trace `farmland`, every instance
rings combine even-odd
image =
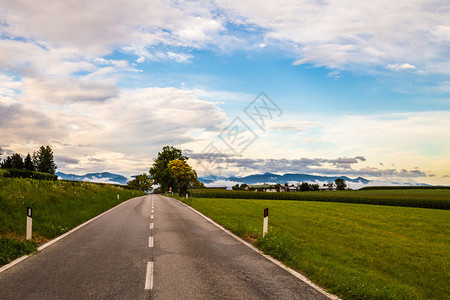
[[[106,210],[128,199],[142,194],[141,192],[116,186],[83,182],[55,181],[47,181],[27,179],[0,178],[0,265],[6,264],[18,256],[36,251],[38,245],[62,234]],[[30,205],[33,209],[33,238],[30,242],[24,240],[26,228],[26,207]],[[118,193],[121,199],[117,199]]]
[[[306,275],[314,282],[345,299],[449,299],[450,265],[450,211],[446,210],[327,202],[307,201],[271,200],[199,198],[192,197],[182,200],[237,234],[252,242],[266,253],[275,257],[291,267]],[[269,234],[262,238],[262,214],[265,207],[269,207]],[[419,191],[417,198],[423,199],[424,195]]]
[[[450,189],[416,189],[396,190],[391,189],[387,190],[369,190],[347,191],[329,191],[307,192],[282,192],[274,193],[241,191],[219,190],[190,190],[191,196],[199,198],[223,198],[246,199],[286,200],[309,201],[334,202],[385,205],[393,206],[414,207],[444,209],[450,209]]]

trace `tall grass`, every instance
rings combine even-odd
[[[15,249],[13,245],[18,241],[23,242],[26,232],[26,208],[29,206],[33,208],[33,242],[39,244],[62,234],[119,203],[136,196],[144,195],[141,192],[120,187],[86,182],[54,181],[44,181],[28,179],[8,178],[0,178],[0,237],[2,237],[2,248],[6,247],[6,239],[11,240],[10,249]],[[3,257],[7,254],[0,252],[3,262],[11,260],[14,256]],[[119,193],[120,200],[116,199]],[[20,250],[17,255],[21,254]]]
[[[350,191],[334,191],[302,192],[275,192],[271,193],[267,192],[236,191],[224,190],[190,190],[191,197],[206,198],[220,198],[243,199],[287,200],[306,201],[334,202],[367,204],[424,208],[445,209],[450,209],[450,189],[408,189],[406,190],[372,190]]]

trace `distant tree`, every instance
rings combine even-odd
[[[334,183],[332,182],[330,182],[325,185],[327,186],[329,190],[332,190],[334,186]]]
[[[311,191],[319,191],[319,184],[310,184],[310,186],[309,186]]]
[[[206,189],[206,187],[204,183],[198,180],[193,183],[191,188],[196,189]]]
[[[24,169],[24,163],[22,158],[19,153],[14,153],[11,157],[11,168],[16,169]]]
[[[26,170],[31,171],[35,171],[35,167],[32,160],[31,155],[28,153],[24,161],[24,166]]]
[[[308,191],[310,190],[310,186],[307,182],[303,182],[303,184],[302,182],[299,188],[300,188],[300,191]]]
[[[144,192],[148,192],[152,190],[152,181],[145,172],[141,175],[136,176],[133,180],[132,180],[127,183],[127,185],[133,188]]]
[[[12,160],[11,156],[7,156],[5,160],[1,163],[1,167],[4,169],[8,169],[12,168]]]
[[[244,183],[240,184],[242,185],[237,184],[232,187],[233,190],[246,190],[249,186],[248,184]]]
[[[165,146],[162,150],[158,155],[149,171],[155,184],[159,184],[159,189],[163,194],[169,191],[169,187],[176,188],[177,182],[170,171],[168,167],[169,162],[176,160],[180,160],[184,162],[188,161],[188,157],[183,155],[181,149],[174,148],[173,146]]]
[[[249,186],[248,184],[244,183],[243,182],[240,186],[241,191],[242,190],[246,190]]]
[[[188,189],[192,187],[196,187],[201,185],[198,179],[197,174],[186,162],[182,160],[177,159],[169,162],[168,164],[168,168],[171,175],[174,180],[174,185],[175,189],[178,189],[180,197],[181,196],[185,195]]]
[[[346,186],[347,186],[344,179],[340,178],[336,178],[338,179],[335,179],[335,183],[337,191],[338,190],[345,190]]]
[[[275,186],[276,191],[279,192],[281,191],[281,184],[279,183],[278,182]]]
[[[33,154],[33,162],[37,171],[45,173],[55,174],[55,172],[57,168],[56,164],[54,163],[54,159],[53,152],[50,146],[41,146],[39,150]]]

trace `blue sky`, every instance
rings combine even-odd
[[[267,172],[284,173],[289,172],[334,175],[361,176],[380,182],[450,184],[450,61],[450,5],[445,1],[373,1],[369,3],[340,1],[145,1],[47,1],[36,4],[0,0],[0,144],[5,156],[17,151],[25,156],[43,144],[53,146],[59,171],[79,174],[102,171],[133,175],[147,171],[158,151],[167,144],[183,148],[192,158],[190,162],[200,175],[242,175]],[[263,103],[257,96],[263,91],[281,112],[266,117],[263,127],[259,126],[244,111],[246,107]],[[238,116],[245,125],[252,140],[242,151],[237,151],[223,140]],[[206,150],[212,142],[218,153],[215,161]]]

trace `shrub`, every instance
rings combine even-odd
[[[39,180],[49,180],[53,181],[57,180],[58,176],[52,174],[33,171],[31,171],[20,169],[5,169],[2,171],[4,179],[5,178],[29,178]]]

